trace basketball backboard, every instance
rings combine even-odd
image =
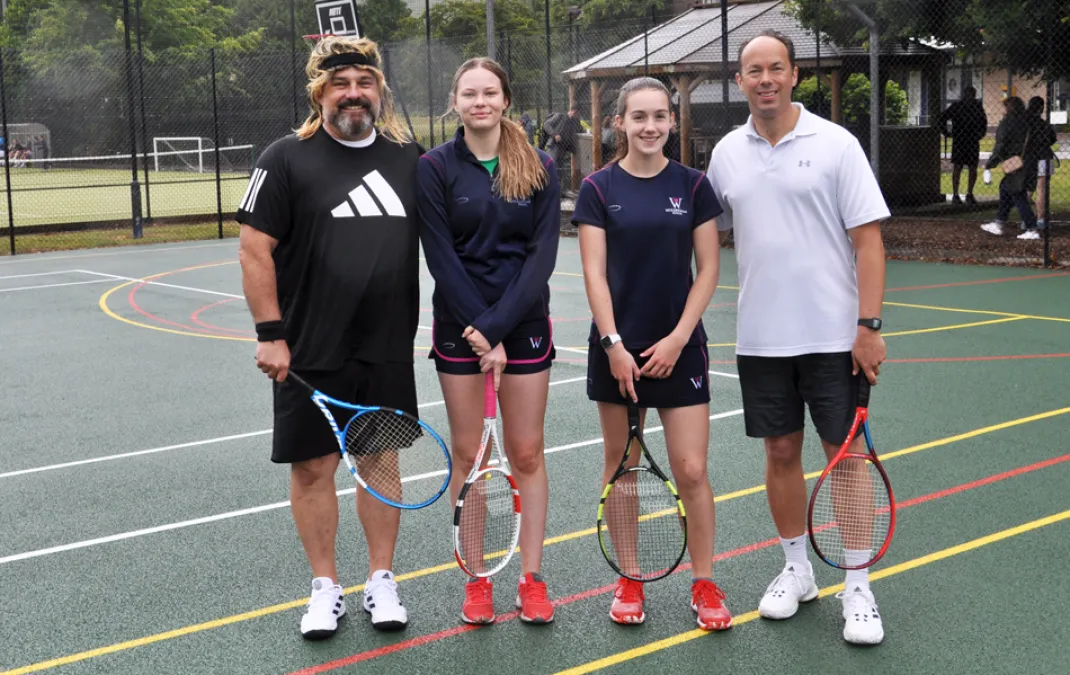
[[[320,0],[315,3],[320,33],[325,34],[352,36],[360,37],[359,24],[357,17],[357,12],[354,0]]]

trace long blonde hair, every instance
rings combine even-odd
[[[520,125],[505,117],[504,110],[500,122],[501,133],[499,144],[499,172],[492,187],[505,199],[511,201],[527,198],[547,184],[547,172],[534,148],[528,143],[527,134]],[[499,79],[504,97],[508,106],[512,101],[512,93],[507,73],[496,61],[485,57],[477,57],[468,60],[459,67],[455,74],[450,94],[450,109],[455,105],[458,83],[464,73],[479,68],[486,69]]]
[[[306,65],[306,73],[309,79],[306,88],[311,112],[303,123],[296,131],[298,137],[304,140],[313,136],[323,124],[323,109],[318,100],[334,72],[340,68],[355,67],[368,71],[374,75],[378,83],[380,99],[380,109],[376,119],[377,130],[390,140],[400,144],[412,139],[396,112],[392,93],[382,72],[382,61],[376,43],[366,38],[358,38],[331,35],[320,40],[312,50]],[[375,66],[343,66],[326,70],[321,65],[329,56],[356,52],[374,61]]]
[[[649,77],[639,77],[628,81],[620,88],[616,104],[616,116],[623,120],[627,112],[627,103],[630,95],[638,91],[647,90],[654,90],[664,92],[671,106],[671,94],[666,85],[659,80]],[[628,152],[628,140],[626,134],[620,126],[616,126],[617,149],[612,161],[618,162],[626,157]]]

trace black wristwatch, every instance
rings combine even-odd
[[[866,327],[875,331],[880,331],[882,327],[882,320],[879,318],[860,318],[858,321],[858,326]]]

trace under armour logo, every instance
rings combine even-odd
[[[702,385],[703,380],[703,376],[694,377],[690,378],[690,380],[695,389],[698,390]]]
[[[800,160],[799,163],[798,167],[810,167],[811,163],[810,160]]]
[[[537,349],[541,346],[542,337],[532,337],[528,339],[533,349]]]

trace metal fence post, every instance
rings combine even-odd
[[[129,119],[129,132],[131,167],[131,202],[133,225],[133,238],[138,239],[142,237],[141,198],[137,167],[136,130],[134,107],[133,66],[132,58],[130,32],[130,15],[129,0],[124,0],[123,5],[124,38],[125,46],[125,65],[127,85],[127,107]]]
[[[211,84],[213,117],[213,136],[215,167],[215,176],[217,203],[218,229],[218,238],[223,239],[223,221],[221,187],[219,133],[216,66],[215,55],[215,47],[210,49]]]
[[[425,37],[427,68],[428,104],[428,113],[429,147],[435,147],[435,140],[433,117],[434,106],[433,89],[433,76],[431,46],[430,0],[425,0]]]
[[[9,231],[10,255],[16,255],[15,228],[13,215],[12,192],[10,174],[9,150],[11,145],[11,140],[8,131],[8,124],[6,104],[6,91],[4,79],[4,70],[3,49],[0,49],[0,117],[2,124],[4,142],[3,153],[8,221]]]
[[[147,146],[148,140],[145,106],[143,67],[144,60],[142,46],[141,13],[142,0],[136,0],[135,7],[137,43],[138,77],[142,137],[143,141],[142,152],[142,160],[145,192],[146,222],[151,223],[152,219],[151,212],[151,196],[149,175]]]

